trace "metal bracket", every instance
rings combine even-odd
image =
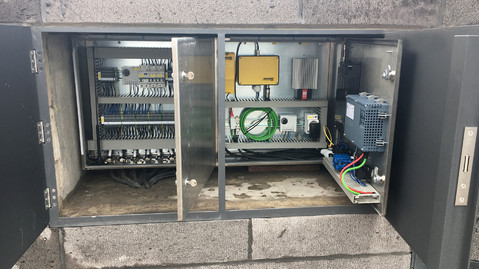
[[[380,147],[385,146],[387,146],[385,145],[389,143],[383,140],[378,139],[377,141],[376,139],[376,146]]]
[[[30,57],[31,71],[33,74],[38,74],[38,69],[37,54],[36,50],[30,50],[29,55],[30,53]]]
[[[474,159],[474,153],[476,145],[477,133],[477,127],[465,127],[464,132],[460,162],[458,176],[456,193],[455,206],[467,206],[470,187],[470,183],[472,175],[472,170]]]
[[[378,112],[378,118],[381,119],[386,119],[392,115],[384,112]]]
[[[387,65],[387,66],[383,72],[381,76],[383,79],[393,81],[395,79],[396,75],[396,71],[392,69],[390,65]]]

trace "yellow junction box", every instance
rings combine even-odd
[[[238,85],[277,85],[279,82],[279,56],[239,56],[238,61]]]
[[[225,93],[233,94],[234,93],[235,81],[235,69],[236,71],[235,62],[235,53],[231,52],[226,52],[225,55]]]

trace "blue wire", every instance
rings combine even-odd
[[[366,185],[357,178],[356,177],[352,172],[349,172],[350,175],[353,180],[362,186],[366,187]]]

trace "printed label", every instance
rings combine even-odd
[[[347,103],[346,116],[352,120],[354,120],[354,114],[355,106],[349,103]]]

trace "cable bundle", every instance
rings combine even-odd
[[[253,140],[258,141],[264,141],[270,139],[275,133],[278,127],[278,115],[274,112],[272,108],[246,108],[241,112],[240,119],[240,128],[244,135]],[[256,111],[260,111],[264,112],[260,119],[253,121],[247,128],[245,122],[249,114]],[[268,118],[267,122],[267,126],[264,131],[258,134],[251,134],[250,131],[257,127],[265,118]]]
[[[344,187],[350,192],[356,195],[363,194],[373,194],[373,192],[366,192],[355,189],[348,186],[346,184],[344,181],[344,175],[348,173],[349,171],[358,169],[362,167],[363,167],[366,162],[366,159],[364,159],[362,163],[359,166],[351,167],[352,166],[363,158],[364,154],[364,152],[361,156],[343,168],[340,173],[340,180]]]
[[[103,126],[102,131],[100,134],[100,139],[104,140],[127,139],[174,139],[175,135],[174,126],[172,125],[158,125],[154,126],[144,125],[137,125],[133,126]]]
[[[238,153],[234,153],[225,148],[227,154],[232,157],[236,157],[247,160],[275,161],[278,160],[308,160],[318,158],[320,155],[318,149],[286,149],[276,150],[260,151],[256,151],[245,149],[244,150],[238,149]]]
[[[119,170],[118,174],[115,170],[110,171],[109,176],[115,181],[119,183],[124,184],[136,188],[140,188],[144,186],[149,189],[152,186],[158,182],[163,179],[175,177],[177,172],[173,169],[131,169],[129,170]]]

